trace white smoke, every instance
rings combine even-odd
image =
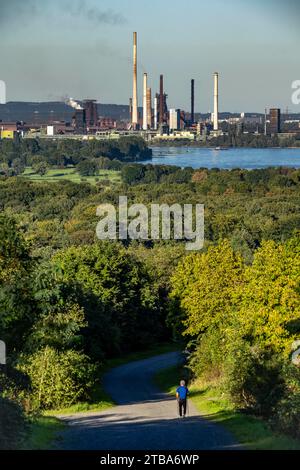
[[[66,101],[66,104],[70,106],[74,109],[79,110],[83,110],[83,107],[76,101],[72,98],[68,98]]]

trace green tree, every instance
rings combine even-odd
[[[94,175],[98,174],[98,168],[96,160],[84,160],[77,165],[77,170],[79,174],[83,177],[88,176],[96,176]]]
[[[2,339],[6,341],[10,351],[20,350],[24,342],[24,338],[28,333],[30,327],[34,321],[34,314],[35,304],[33,298],[31,286],[31,279],[33,264],[28,245],[25,241],[23,236],[18,229],[14,219],[2,214],[0,216],[0,327]]]

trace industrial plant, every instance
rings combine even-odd
[[[138,59],[138,33],[133,32],[133,50],[132,63],[133,67],[132,90],[128,106],[108,105],[103,105],[92,99],[87,99],[80,101],[68,98],[63,105],[56,103],[53,107],[60,110],[51,109],[43,113],[37,109],[29,115],[23,115],[14,120],[5,121],[0,119],[0,138],[12,139],[22,137],[30,137],[94,139],[114,139],[123,136],[139,135],[148,141],[163,140],[179,140],[204,141],[227,134],[233,130],[238,134],[247,133],[287,136],[300,135],[300,116],[289,115],[288,110],[283,114],[279,108],[273,108],[261,114],[252,114],[246,113],[236,114],[220,112],[220,91],[219,83],[222,78],[219,72],[214,72],[211,77],[211,100],[213,104],[213,113],[196,112],[196,97],[198,93],[195,78],[191,78],[190,84],[186,84],[190,94],[190,109],[168,108],[168,97],[164,85],[164,74],[153,78],[152,83],[158,84],[156,89],[150,87],[150,76],[148,72],[143,72],[142,79],[143,87],[141,91],[142,99],[141,108],[138,101],[139,92],[138,87],[139,80]]]

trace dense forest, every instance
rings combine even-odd
[[[17,421],[22,421],[22,415],[65,406],[90,398],[94,386],[101,378],[103,366],[108,359],[128,352],[141,350],[154,342],[176,340],[184,341],[192,352],[189,365],[194,376],[213,386],[217,384],[236,407],[266,418],[278,428],[299,437],[300,395],[300,370],[290,362],[292,342],[299,338],[300,236],[300,170],[285,168],[258,170],[197,170],[123,163],[119,155],[116,159],[121,162],[122,183],[75,184],[69,181],[51,182],[33,182],[21,176],[4,175],[0,179],[0,338],[7,343],[8,363],[5,373],[0,374],[1,398],[1,414],[8,407]],[[188,254],[182,241],[100,241],[96,240],[97,206],[103,203],[118,204],[119,195],[127,195],[129,203],[203,203],[205,207],[205,247],[201,252]],[[48,148],[43,155],[51,164],[62,164],[70,157],[75,165],[75,150],[53,153]],[[24,148],[29,144],[25,140],[21,145],[23,154],[13,155],[8,159],[2,143],[1,158],[11,168],[17,158],[27,165]],[[115,156],[96,148],[92,158],[114,160]],[[79,154],[85,155],[87,148],[80,144]],[[126,149],[123,154],[140,153]],[[35,153],[41,155],[41,147]]]
[[[26,167],[30,166],[38,173],[45,174],[48,168],[53,166],[61,168],[69,166],[81,166],[81,171],[84,176],[100,168],[115,169],[120,170],[121,162],[134,161],[142,161],[151,158],[152,152],[143,139],[136,137],[130,138],[123,138],[113,141],[90,140],[86,141],[71,139],[52,140],[46,139],[23,139],[15,141],[9,140],[0,140],[0,175],[9,176],[16,176],[22,174]]]

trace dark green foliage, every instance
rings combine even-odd
[[[40,139],[22,139],[18,142],[3,140],[0,141],[0,163],[6,164],[10,167],[16,168],[15,161],[21,162],[22,166],[26,166],[35,165],[35,171],[39,172],[46,169],[46,165],[62,167],[69,165],[75,165],[87,159],[91,160],[105,157],[106,158],[113,161],[139,161],[151,158],[152,152],[142,138],[136,137],[125,137],[115,141],[105,141],[93,140],[85,141],[69,139],[60,140]],[[120,165],[113,163],[111,168],[106,169],[115,169]],[[20,169],[20,163],[18,165]]]
[[[140,183],[144,184],[153,183],[163,183],[167,184],[174,183],[187,183],[191,181],[194,170],[191,168],[186,168],[182,169],[174,166],[156,165],[127,164],[122,166],[121,173],[122,178],[123,182],[130,185]]]
[[[82,177],[89,176],[94,176],[98,173],[98,169],[97,164],[95,160],[82,160],[77,166],[77,170]]]
[[[34,321],[34,305],[30,283],[33,264],[30,255],[29,249],[22,234],[18,231],[16,223],[12,218],[8,218],[1,214],[0,217],[0,321],[1,339],[6,341],[7,345],[12,351],[21,349],[23,338],[28,334],[28,330]]]
[[[284,377],[282,372],[284,361],[272,351],[264,350],[255,347],[251,348],[246,342],[240,343],[240,349],[232,355],[226,365],[226,389],[230,394],[232,401],[239,407],[268,418],[272,415],[277,408],[278,404],[284,395],[285,387]]]
[[[85,332],[86,346],[90,355],[96,359],[101,359],[104,354],[132,350],[150,344],[153,339],[158,339],[161,332],[162,325],[159,324],[157,297],[155,290],[151,292],[148,276],[143,266],[118,243],[103,242],[87,247],[74,247],[58,253],[54,259],[55,264],[61,269],[63,280],[74,294],[79,305],[83,306],[87,323]]]

